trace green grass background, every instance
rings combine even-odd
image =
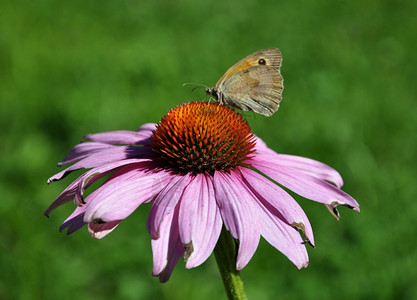
[[[79,173],[71,175],[61,182],[46,186],[47,178],[60,170],[55,165],[85,134],[122,129],[133,130],[145,122],[157,122],[171,108],[186,101],[203,99],[204,91],[181,86],[185,81],[213,85],[228,67],[246,55],[265,47],[278,47],[282,50],[285,88],[280,110],[271,118],[245,113],[254,132],[278,152],[310,157],[329,164],[341,173],[345,182],[344,189],[361,204],[361,214],[341,207],[342,221],[336,222],[323,205],[297,197],[309,217],[315,234],[317,248],[309,248],[310,266],[300,271],[283,255],[263,240],[249,265],[241,272],[249,299],[417,299],[417,244],[416,240],[417,192],[417,108],[416,1],[306,1],[128,1],[3,1],[0,6],[0,299],[226,299],[213,256],[197,269],[186,270],[180,260],[169,283],[161,284],[151,275],[152,261],[150,238],[145,226],[149,206],[142,207],[122,223],[113,233],[101,240],[92,239],[85,228],[70,236],[58,232],[59,225],[75,208],[71,203],[53,212],[48,220],[42,213],[54,199]]]

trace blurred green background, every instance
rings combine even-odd
[[[336,222],[323,205],[297,197],[309,217],[315,234],[317,248],[309,248],[310,266],[300,271],[284,256],[263,240],[248,267],[241,272],[249,299],[417,299],[417,249],[416,238],[417,194],[416,31],[417,1],[248,1],[80,1],[2,1],[0,6],[0,299],[226,299],[213,256],[197,269],[186,270],[180,260],[168,284],[161,284],[151,275],[152,255],[146,221],[149,206],[144,206],[123,222],[112,234],[101,240],[92,239],[85,228],[70,236],[58,232],[59,225],[75,208],[71,203],[53,212],[48,220],[42,213],[55,198],[79,173],[73,174],[61,182],[46,186],[47,178],[60,170],[55,165],[85,134],[122,129],[134,130],[145,122],[156,122],[171,108],[186,101],[203,99],[205,92],[181,86],[185,81],[213,85],[226,69],[243,57],[262,48],[279,47],[283,55],[284,96],[279,112],[270,118],[248,113],[244,114],[255,133],[277,151],[314,158],[330,165],[341,173],[345,182],[344,189],[361,204],[361,214],[341,207],[342,221]]]

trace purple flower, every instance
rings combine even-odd
[[[50,178],[47,183],[61,179],[74,170],[89,169],[64,190],[45,212],[46,216],[57,207],[73,200],[77,207],[61,226],[60,230],[68,229],[67,233],[71,234],[86,224],[93,237],[102,238],[113,230],[127,217],[143,203],[153,202],[146,227],[151,234],[154,266],[153,273],[163,282],[168,280],[179,258],[184,256],[187,268],[197,267],[209,257],[217,242],[223,225],[238,242],[236,265],[238,271],[246,266],[256,250],[261,236],[290,259],[298,268],[307,267],[308,259],[305,243],[314,244],[313,232],[309,221],[301,207],[282,187],[286,188],[306,198],[325,204],[335,216],[339,217],[336,207],[340,204],[359,211],[359,205],[353,198],[340,189],[344,182],[338,172],[323,163],[303,157],[281,154],[269,149],[261,139],[253,135],[248,125],[239,114],[224,106],[205,102],[185,104],[173,109],[157,124],[145,124],[136,131],[116,131],[87,135],[82,143],[75,146],[59,165],[73,163],[73,165]],[[98,179],[107,175],[108,179],[87,197],[83,197],[85,190]]]

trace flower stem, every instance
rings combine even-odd
[[[240,273],[236,268],[236,258],[235,241],[227,230],[223,227],[218,241],[214,251],[215,256],[222,278],[229,300],[238,300],[247,299],[244,289],[243,285],[243,281],[241,280]]]

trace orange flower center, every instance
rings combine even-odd
[[[245,166],[245,162],[254,151],[255,139],[247,122],[235,111],[225,106],[217,104],[204,102],[195,102],[182,105],[170,110],[157,126],[151,139],[152,151],[157,154],[163,167],[172,168],[182,173],[207,173],[213,175],[216,170],[228,171],[232,168],[239,166]]]

